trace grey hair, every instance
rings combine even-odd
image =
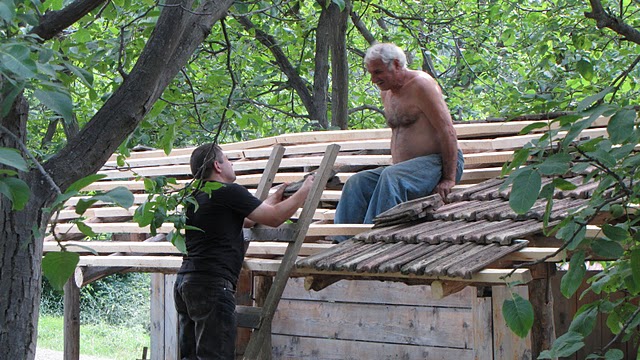
[[[375,60],[381,60],[389,68],[391,68],[394,60],[398,60],[401,67],[406,69],[407,65],[407,61],[406,56],[403,50],[394,44],[390,43],[379,43],[371,46],[366,52],[364,59],[364,63],[367,64]]]

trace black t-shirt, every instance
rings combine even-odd
[[[244,219],[259,206],[262,202],[251,194],[243,187],[237,184],[229,183],[223,183],[221,188],[212,191],[211,196],[203,192],[197,193],[195,197],[199,205],[198,209],[194,213],[194,206],[189,206],[187,210],[187,225],[194,226],[202,230],[186,230],[186,242],[187,254],[178,273],[183,274],[187,273],[213,277],[221,277],[236,284],[241,269],[244,256],[244,246],[243,227]]]

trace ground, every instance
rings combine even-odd
[[[35,360],[64,360],[63,352],[59,351],[44,349],[38,348],[36,351],[36,355]],[[79,360],[113,360],[111,359],[104,358],[93,356],[81,355]]]

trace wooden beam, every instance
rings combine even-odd
[[[106,241],[69,241],[61,243],[68,246],[67,251],[83,253],[89,253],[89,248],[100,254],[111,253],[119,253],[158,254],[177,255],[181,255],[180,251],[170,242],[151,243],[145,242],[132,242],[126,241],[122,242]],[[283,255],[287,247],[287,243],[271,242],[262,242],[260,243],[251,243],[247,252],[247,256],[279,256]],[[323,243],[304,243],[301,248],[299,255],[304,256],[312,255],[330,248],[334,246],[333,244]],[[52,241],[48,241],[44,243],[44,253],[62,251],[57,243]],[[81,247],[73,245],[81,245]]]
[[[430,281],[439,280],[459,281],[469,283],[503,284],[506,282],[511,282],[518,281],[522,283],[527,283],[532,280],[531,272],[527,269],[484,269],[475,274],[469,279],[441,276],[435,276],[408,274],[406,275],[399,272],[391,273],[374,273],[352,272],[330,271],[319,271],[312,269],[295,269],[292,273],[292,277],[319,275],[333,275],[353,279],[370,279],[394,281],[401,281],[401,279],[410,279]],[[277,272],[281,261],[274,259],[257,259],[246,259],[244,265],[249,269],[256,272],[273,273]]]
[[[436,280],[431,283],[431,292],[434,299],[442,299],[448,296],[456,293],[466,288],[468,284],[462,282],[454,281],[456,282],[448,281],[444,281]]]
[[[371,229],[372,224],[324,224],[314,223],[309,226],[308,236],[348,235],[353,236]],[[135,223],[91,223],[90,226],[95,233],[140,233],[147,234],[151,232],[148,226],[144,227],[140,227]],[[75,224],[63,223],[56,225],[56,234],[63,236],[66,234],[82,234]],[[166,234],[175,228],[172,223],[166,223],[157,229],[157,233]]]
[[[306,276],[304,282],[304,286],[305,290],[310,291],[310,290],[319,291],[341,280],[341,277],[334,276],[312,275],[314,276]]]

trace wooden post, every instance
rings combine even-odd
[[[165,353],[164,335],[165,331],[164,310],[164,274],[151,274],[150,314],[151,318],[150,340],[151,350],[151,360],[163,360]]]
[[[473,337],[474,341],[473,345],[474,355],[474,360],[493,359],[492,321],[492,299],[490,294],[485,294],[478,288],[477,294],[473,299],[472,305],[473,319]]]
[[[515,292],[527,300],[528,296],[528,290],[526,286],[516,286],[510,289],[505,286],[500,285],[492,287],[492,304],[493,326],[493,340],[494,360],[529,359],[533,359],[531,355],[531,334],[528,334],[524,339],[519,337],[508,328],[502,313],[502,308],[504,300],[511,297],[511,291]]]
[[[553,297],[550,277],[555,273],[555,263],[545,263],[536,265],[539,269],[533,273],[541,276],[534,276],[534,279],[528,284],[529,294],[529,299],[532,304],[534,312],[534,323],[531,332],[532,354],[535,360],[543,350],[549,349],[552,345],[556,338],[555,330]]]
[[[79,360],[80,352],[80,290],[73,277],[68,280],[64,286],[64,360]]]

